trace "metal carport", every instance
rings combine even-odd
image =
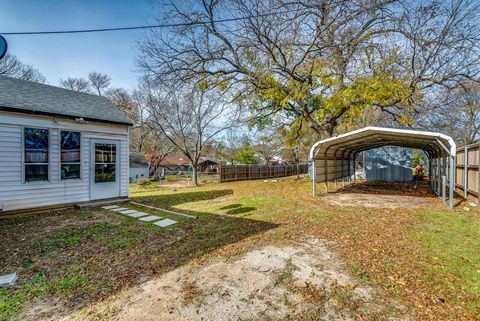
[[[456,145],[453,139],[446,135],[436,132],[376,127],[366,127],[361,129],[319,141],[311,147],[309,159],[311,166],[311,173],[313,184],[313,195],[317,196],[316,187],[317,182],[325,182],[327,194],[328,192],[328,182],[340,180],[344,183],[356,179],[354,166],[356,157],[360,152],[385,146],[393,146],[408,147],[423,150],[428,158],[429,178],[431,186],[436,194],[442,197],[445,202],[447,181],[449,185],[449,206],[453,208],[453,198],[455,186],[455,165]]]

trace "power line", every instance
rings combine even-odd
[[[208,24],[212,23],[217,23],[232,22],[250,19],[259,18],[290,13],[299,11],[305,8],[299,8],[286,11],[281,11],[273,13],[269,13],[232,18],[228,18],[210,21],[198,21],[179,23],[173,23],[153,25],[132,26],[126,27],[99,28],[95,29],[62,30],[56,31],[35,31],[13,32],[0,32],[1,35],[37,35],[60,34],[69,34],[88,33],[103,32],[120,31],[133,30],[152,29],[156,29],[176,27],[184,27]]]

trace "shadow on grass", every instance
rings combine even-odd
[[[256,210],[256,207],[240,207],[238,208],[232,209],[227,211],[226,213],[232,215],[241,214],[251,212]]]
[[[199,191],[191,192],[173,192],[170,194],[153,195],[145,196],[131,197],[132,200],[148,205],[154,206],[166,209],[169,209],[174,206],[186,203],[200,201],[209,200],[233,194],[233,190],[227,189],[222,190]]]
[[[21,276],[14,288],[8,290],[0,290],[0,319],[13,319],[26,306],[34,307],[34,303],[63,302],[52,307],[49,313],[53,316],[63,313],[68,313],[177,268],[209,252],[276,227],[273,223],[237,217],[231,217],[202,212],[182,211],[197,216],[198,219],[179,218],[178,223],[172,229],[163,229],[105,210],[73,210],[43,215],[4,219],[0,225],[1,238],[0,247],[0,274],[15,271]],[[231,190],[179,193],[135,198],[135,201],[165,208],[184,203],[212,199],[232,194]],[[241,206],[231,210],[245,211],[254,209]],[[13,248],[16,255],[7,255]]]
[[[230,204],[232,205],[225,206],[219,209],[222,210],[226,210],[235,209],[243,206],[240,204]]]

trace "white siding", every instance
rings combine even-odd
[[[132,182],[138,182],[136,181],[140,178],[149,178],[149,167],[137,167],[133,168],[130,168],[129,171],[129,180]]]
[[[66,119],[56,120],[52,118],[0,112],[0,201],[3,205],[5,211],[43,206],[74,203],[90,200],[90,142],[91,138],[111,139],[120,141],[121,183],[121,196],[128,196],[128,126],[112,125],[92,122],[84,125]],[[50,128],[50,181],[23,183],[23,172],[22,155],[23,151],[22,140],[24,126]],[[81,158],[82,166],[81,179],[71,180],[60,180],[60,143],[59,139],[60,130],[82,131]]]

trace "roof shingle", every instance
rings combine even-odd
[[[76,117],[81,117],[87,120],[95,120],[132,125],[132,121],[117,108],[113,106],[110,100],[106,97],[73,91],[53,86],[22,80],[0,75],[0,110],[5,109],[12,109],[27,112],[61,115]]]

